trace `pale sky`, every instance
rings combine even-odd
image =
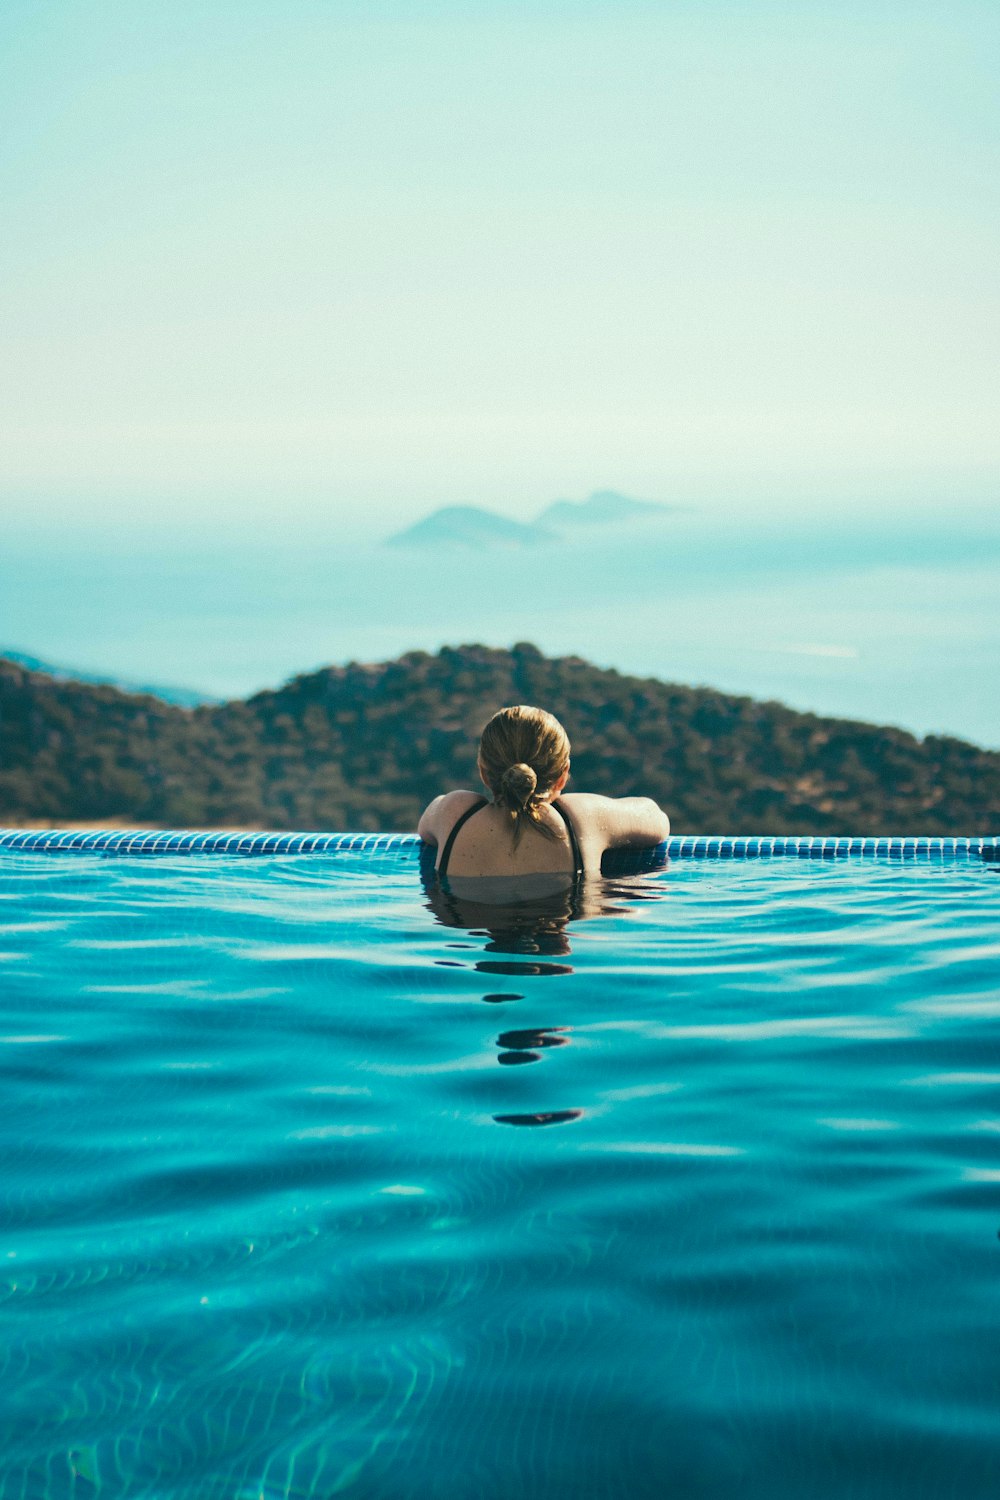
[[[351,517],[411,517],[441,503],[476,503],[527,516],[555,497],[609,487],[662,500],[821,495],[902,505],[995,495],[1000,439],[997,347],[1000,11],[995,2],[738,3],[341,3],[335,0],[5,0],[0,13],[0,502],[9,518],[42,526],[97,512],[169,523],[208,503],[251,518],[273,505]]]

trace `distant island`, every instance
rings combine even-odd
[[[459,547],[476,549],[531,546],[556,541],[579,530],[666,518],[678,508],[655,502],[636,500],[610,490],[601,490],[580,501],[557,500],[544,509],[534,522],[522,523],[481,507],[469,506],[449,506],[440,508],[421,520],[386,539],[387,545],[409,547]]]
[[[637,500],[610,490],[595,491],[583,501],[558,500],[547,507],[537,519],[537,524],[554,527],[558,529],[615,524],[639,520],[661,519],[680,509],[657,502]]]
[[[425,547],[458,546],[479,549],[485,547],[525,547],[553,541],[553,535],[540,526],[520,523],[484,509],[471,506],[451,506],[441,508],[410,527],[388,538],[387,545],[405,547]]]
[[[412,830],[423,805],[444,788],[475,785],[474,744],[484,721],[499,705],[515,702],[543,703],[563,720],[573,741],[572,787],[616,795],[649,794],[668,808],[677,833],[938,835],[992,832],[1000,821],[1000,755],[949,737],[917,738],[902,730],[796,712],[778,704],[601,670],[576,657],[548,658],[528,643],[505,650],[476,645],[407,654],[394,661],[325,668],[245,700],[184,709],[156,697],[55,677],[0,659],[0,823],[95,823],[174,827],[363,830]]]

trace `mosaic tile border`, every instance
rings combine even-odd
[[[95,853],[106,857],[142,855],[216,855],[245,856],[331,854],[346,852],[418,854],[422,843],[415,834],[384,833],[260,832],[141,830],[44,830],[0,829],[0,849],[25,853]],[[1000,860],[1000,837],[906,838],[685,835],[673,836],[655,850],[621,852],[631,865],[648,867],[667,858],[737,859],[782,856],[815,859],[835,859],[853,857],[899,860]]]

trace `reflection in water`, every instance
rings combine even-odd
[[[444,885],[439,883],[433,863],[436,851],[426,845],[421,856],[421,877],[427,897],[427,906],[441,925],[461,930],[480,943],[454,942],[445,945],[451,949],[480,949],[487,954],[511,954],[514,962],[480,959],[474,966],[483,972],[547,975],[572,973],[572,966],[548,961],[571,955],[568,927],[571,922],[602,916],[627,916],[632,902],[663,899],[663,887],[634,877],[614,880],[602,877],[567,882],[563,877],[533,876],[515,880],[504,877],[450,877]],[[459,959],[436,959],[440,966],[465,966]]]
[[[471,949],[469,960],[435,958],[434,963],[446,967],[473,968],[479,973],[511,975],[518,979],[572,975],[572,964],[553,960],[571,957],[570,923],[605,916],[620,918],[629,914],[632,902],[664,899],[665,888],[637,877],[600,878],[562,884],[553,889],[550,876],[531,882],[516,882],[500,877],[453,877],[442,887],[433,868],[434,849],[422,859],[421,872],[429,909],[442,926],[461,930],[476,942],[449,942],[448,949]],[[546,1051],[570,1045],[566,1025],[528,1027],[501,1032],[496,1038],[497,1062],[506,1069],[541,1062]],[[497,1114],[492,1117],[499,1124],[537,1126],[566,1123],[579,1119],[584,1112],[578,1108]],[[496,1004],[525,999],[519,992],[489,992],[481,996],[485,1003]],[[472,958],[474,952],[492,956]]]
[[[474,966],[477,971],[489,974],[502,974],[522,978],[534,976],[553,976],[570,974],[574,971],[571,966],[546,963],[537,963],[516,962],[508,960],[482,960],[476,962]]]
[[[534,1048],[544,1049],[569,1045],[569,1038],[559,1034],[567,1029],[562,1027],[515,1030],[502,1033],[497,1038],[497,1046],[501,1049],[496,1060],[503,1065],[515,1065],[541,1060],[541,1053]]]
[[[551,1048],[569,1045],[569,1037],[557,1034],[567,1031],[565,1027],[544,1028],[519,1030],[501,1033],[497,1039],[497,1044],[503,1048],[518,1049],[537,1047],[542,1048]]]
[[[554,1111],[517,1114],[494,1115],[493,1119],[498,1123],[519,1126],[540,1126],[570,1122],[581,1118],[584,1112],[580,1108]]]
[[[565,886],[562,890],[529,899],[494,901],[482,898],[481,882],[466,881],[461,895],[451,882],[446,890],[435,882],[427,886],[428,906],[441,925],[463,929],[478,942],[462,945],[487,955],[511,955],[510,960],[480,959],[475,966],[482,972],[542,974],[562,974],[572,972],[571,966],[550,961],[567,957],[571,952],[567,924],[581,915],[579,893],[573,886]],[[462,964],[462,959],[436,959],[437,964],[449,965]]]

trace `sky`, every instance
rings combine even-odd
[[[558,496],[602,488],[693,505],[879,507],[885,515],[994,503],[1000,450],[997,346],[1000,10],[992,0],[639,3],[343,3],[339,0],[5,0],[0,11],[0,502],[7,526],[65,542],[75,526],[168,527],[213,519],[251,528],[282,519],[385,531],[440,504],[479,503],[524,518]]]

